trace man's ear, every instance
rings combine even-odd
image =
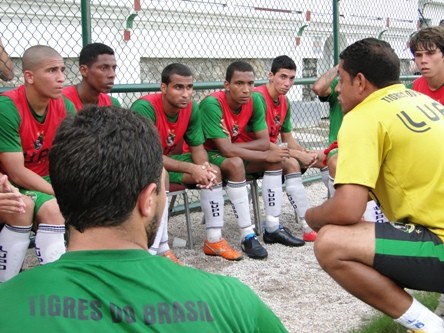
[[[358,86],[359,91],[361,92],[365,90],[368,87],[369,83],[364,75],[365,74],[359,73],[355,76],[355,82]]]
[[[137,203],[140,214],[145,217],[152,215],[152,210],[155,209],[154,203],[156,199],[155,198],[157,194],[156,189],[157,191],[157,185],[153,183],[151,183],[142,190],[139,194]]]
[[[24,78],[25,82],[29,84],[33,84],[34,82],[34,77],[33,72],[29,70],[25,70],[23,74],[24,74]]]
[[[274,77],[274,74],[270,71],[268,74],[268,78],[270,82]]]
[[[163,83],[160,84],[160,89],[163,94],[166,94],[167,88],[167,84]]]
[[[80,65],[79,70],[82,77],[86,77],[87,76],[88,68],[86,65]]]
[[[229,87],[230,83],[229,82],[225,80],[224,83],[224,87],[226,91],[230,91]]]

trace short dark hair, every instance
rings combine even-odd
[[[161,82],[167,85],[171,82],[171,76],[175,74],[177,75],[186,77],[193,76],[193,74],[190,68],[183,64],[179,63],[174,63],[167,65],[163,70],[161,74]]]
[[[244,72],[253,72],[254,75],[254,70],[252,66],[248,63],[244,61],[235,61],[229,65],[226,71],[225,81],[230,82],[233,76],[235,71]]]
[[[92,43],[84,46],[81,51],[79,57],[79,65],[85,65],[89,67],[97,60],[98,56],[104,54],[113,55],[115,54],[114,50],[110,47],[102,43]]]
[[[369,82],[379,89],[399,82],[400,70],[400,60],[391,46],[388,42],[374,38],[366,38],[353,43],[341,52],[339,57],[343,62],[342,67],[353,79],[358,73],[362,73]]]
[[[57,130],[49,156],[51,181],[61,211],[67,223],[81,232],[87,228],[101,226],[116,226],[122,224],[131,215],[141,191],[149,184],[155,183],[159,190],[163,165],[161,146],[157,131],[152,123],[134,112],[113,106],[101,107],[92,105],[86,107],[75,116],[66,118]]]
[[[295,70],[296,72],[296,65],[294,61],[289,57],[285,55],[283,55],[276,57],[272,62],[271,69],[270,71],[274,74],[275,74],[281,69]]]
[[[430,27],[424,28],[416,32],[410,37],[409,44],[410,50],[413,55],[421,48],[429,51],[435,49],[435,47],[439,49],[444,55],[444,27],[440,26]]]

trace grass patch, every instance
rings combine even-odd
[[[401,325],[397,323],[391,318],[383,314],[377,314],[369,319],[368,322],[358,329],[353,330],[348,333],[406,333],[406,328]],[[413,292],[413,296],[420,302],[426,306],[433,311],[437,307],[440,295],[439,293],[425,292]]]

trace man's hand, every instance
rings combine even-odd
[[[19,192],[17,188],[13,187],[8,180],[7,175],[2,175],[0,178],[0,211],[8,213],[25,213],[25,204],[22,198],[22,196]]]
[[[308,169],[309,168],[316,164],[318,161],[318,154],[314,152],[311,152],[307,150],[302,151],[298,152],[297,160],[302,164],[302,166]]]
[[[191,175],[194,180],[195,180],[197,188],[201,188],[210,189],[215,185],[217,185],[217,179],[216,175],[217,173],[216,169],[214,169],[210,163],[206,162],[201,165],[195,165],[195,167]]]
[[[290,151],[288,148],[284,147],[277,147],[277,149],[273,148],[267,151],[266,162],[276,163],[277,162],[281,162],[283,159],[291,157],[290,156]]]

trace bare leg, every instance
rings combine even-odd
[[[375,225],[371,223],[362,222],[351,226],[343,226],[327,225],[320,230],[315,244],[315,254],[322,268],[346,290],[351,294],[377,309],[393,318],[398,318],[409,308],[412,303],[412,298],[404,289],[400,287],[391,280],[378,272],[372,267],[375,253]]]

